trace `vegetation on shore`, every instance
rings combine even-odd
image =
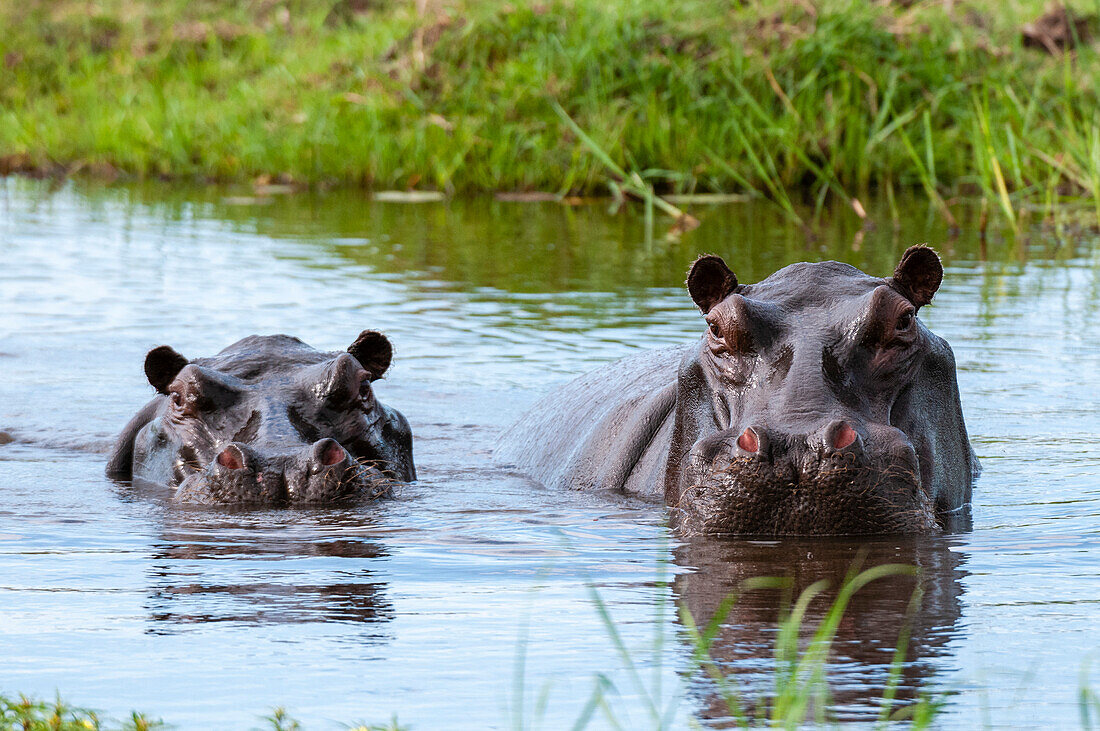
[[[1046,0],[974,0],[899,2],[860,0],[763,0],[756,2],[617,0],[547,0],[529,3],[462,0],[263,0],[249,4],[204,0],[0,0],[0,172],[70,173],[408,189],[606,193],[618,176],[579,139],[569,118],[622,170],[662,192],[764,195],[785,208],[920,187],[949,214],[951,196],[977,194],[1014,221],[1020,209],[1071,194],[1100,202],[1100,120],[1095,49],[1085,41],[1065,55],[1024,47],[1019,28],[1043,13]]]

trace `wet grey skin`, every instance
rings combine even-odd
[[[551,487],[618,490],[667,502],[674,522],[684,534],[792,535],[923,533],[967,527],[973,481],[981,470],[964,425],[952,349],[916,316],[938,290],[944,273],[937,253],[924,245],[907,249],[891,277],[878,278],[839,262],[793,263],[756,284],[741,284],[719,256],[703,256],[693,264],[687,278],[688,290],[707,326],[695,344],[631,356],[579,378],[547,396],[502,436],[496,457]]]
[[[402,414],[376,400],[371,384],[386,372],[392,359],[392,346],[383,334],[365,330],[344,353],[319,352],[294,337],[283,335],[246,337],[210,358],[189,360],[166,345],[149,351],[143,364],[149,381],[159,394],[131,419],[117,439],[106,471],[110,477],[175,487],[175,500],[186,503],[272,506],[325,504],[352,499],[374,499],[389,494],[394,483],[415,480],[410,426]]]

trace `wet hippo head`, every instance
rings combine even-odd
[[[708,329],[681,364],[677,383],[676,425],[665,482],[667,500],[688,533],[815,534],[918,532],[936,529],[947,513],[968,502],[974,462],[961,416],[952,350],[917,318],[918,309],[930,302],[942,279],[941,262],[933,250],[922,246],[907,250],[891,278],[874,278],[845,263],[795,263],[754,285],[742,285],[720,257],[705,256],[695,262],[686,281],[691,297],[703,313]]]
[[[320,353],[297,339],[283,335],[245,338],[212,358],[190,361],[166,345],[153,349],[145,359],[145,373],[160,395],[126,426],[107,471],[113,475],[175,486],[177,499],[185,502],[270,505],[326,503],[350,497],[375,498],[388,492],[393,482],[415,480],[410,429],[402,414],[376,401],[371,384],[388,369],[393,351],[389,342],[380,332],[364,331],[345,353]]]

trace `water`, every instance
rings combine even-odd
[[[1027,239],[951,240],[921,205],[896,234],[888,225],[858,237],[858,221],[839,211],[819,238],[809,240],[759,204],[703,209],[704,226],[677,243],[646,243],[640,215],[609,215],[603,206],[471,202],[412,206],[372,203],[355,194],[251,200],[226,191],[158,187],[102,189],[0,180],[0,426],[19,437],[0,452],[0,692],[53,695],[118,716],[138,708],[184,728],[251,728],[276,706],[285,706],[310,729],[397,718],[420,729],[572,725],[603,673],[614,718],[625,727],[650,724],[643,696],[652,697],[680,728],[697,719],[724,725],[714,685],[688,670],[690,650],[677,606],[704,622],[743,578],[789,576],[795,591],[819,578],[839,579],[859,554],[867,565],[897,561],[922,566],[923,602],[911,617],[912,638],[898,696],[910,700],[923,688],[947,694],[940,726],[1076,726],[1081,668],[1100,648],[1100,246],[1091,233],[1062,236],[1037,227]],[[748,283],[791,261],[836,258],[886,275],[908,242],[939,244],[948,268],[944,286],[923,319],[954,345],[967,424],[986,470],[975,490],[974,531],[957,536],[890,540],[680,541],[668,532],[662,508],[621,497],[552,491],[493,466],[488,455],[495,435],[547,389],[617,356],[696,338],[701,322],[682,286],[686,266],[699,252],[720,253]],[[236,512],[174,506],[103,477],[104,451],[117,430],[151,393],[140,368],[145,351],[164,342],[189,356],[208,355],[247,334],[287,332],[319,348],[342,349],[367,327],[385,330],[396,345],[395,365],[375,391],[413,423],[420,480],[389,501],[357,508]],[[836,710],[842,718],[873,719],[915,584],[900,578],[882,580],[858,594],[840,630],[832,667]],[[720,631],[713,655],[752,695],[767,685],[780,591],[746,593]],[[603,600],[639,673],[636,685],[593,602],[593,590]],[[610,725],[598,712],[591,727]]]

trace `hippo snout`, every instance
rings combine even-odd
[[[819,430],[806,434],[793,434],[771,431],[759,424],[751,424],[741,429],[733,429],[717,433],[697,442],[691,453],[691,461],[720,470],[741,461],[765,462],[776,464],[787,462],[803,471],[812,470],[815,462],[839,456],[858,460],[864,457],[864,439],[850,423],[844,420],[836,420]]]
[[[270,505],[329,503],[352,496],[380,497],[390,490],[391,480],[374,466],[361,464],[352,458],[348,451],[334,439],[324,438],[290,452],[265,452],[243,443],[233,442],[224,447],[206,468],[190,476],[181,483],[176,495],[176,500],[209,504]]]
[[[278,504],[284,500],[285,492],[284,470],[245,444],[234,442],[226,446],[205,469],[191,475],[181,483],[175,499],[206,503],[224,502],[238,504]]]
[[[381,478],[380,473],[371,476],[370,469],[353,461],[347,451],[333,438],[320,439],[301,453],[292,470],[292,479],[288,480],[288,500],[297,503],[323,503],[335,501],[356,493],[368,483]]]
[[[922,488],[917,453],[903,432],[890,426],[861,424],[849,419],[835,419],[822,426],[791,433],[753,423],[719,432],[698,441],[691,449],[678,507],[681,526],[693,533],[759,533],[763,525],[768,533],[784,534],[887,533],[934,527],[931,499]]]

